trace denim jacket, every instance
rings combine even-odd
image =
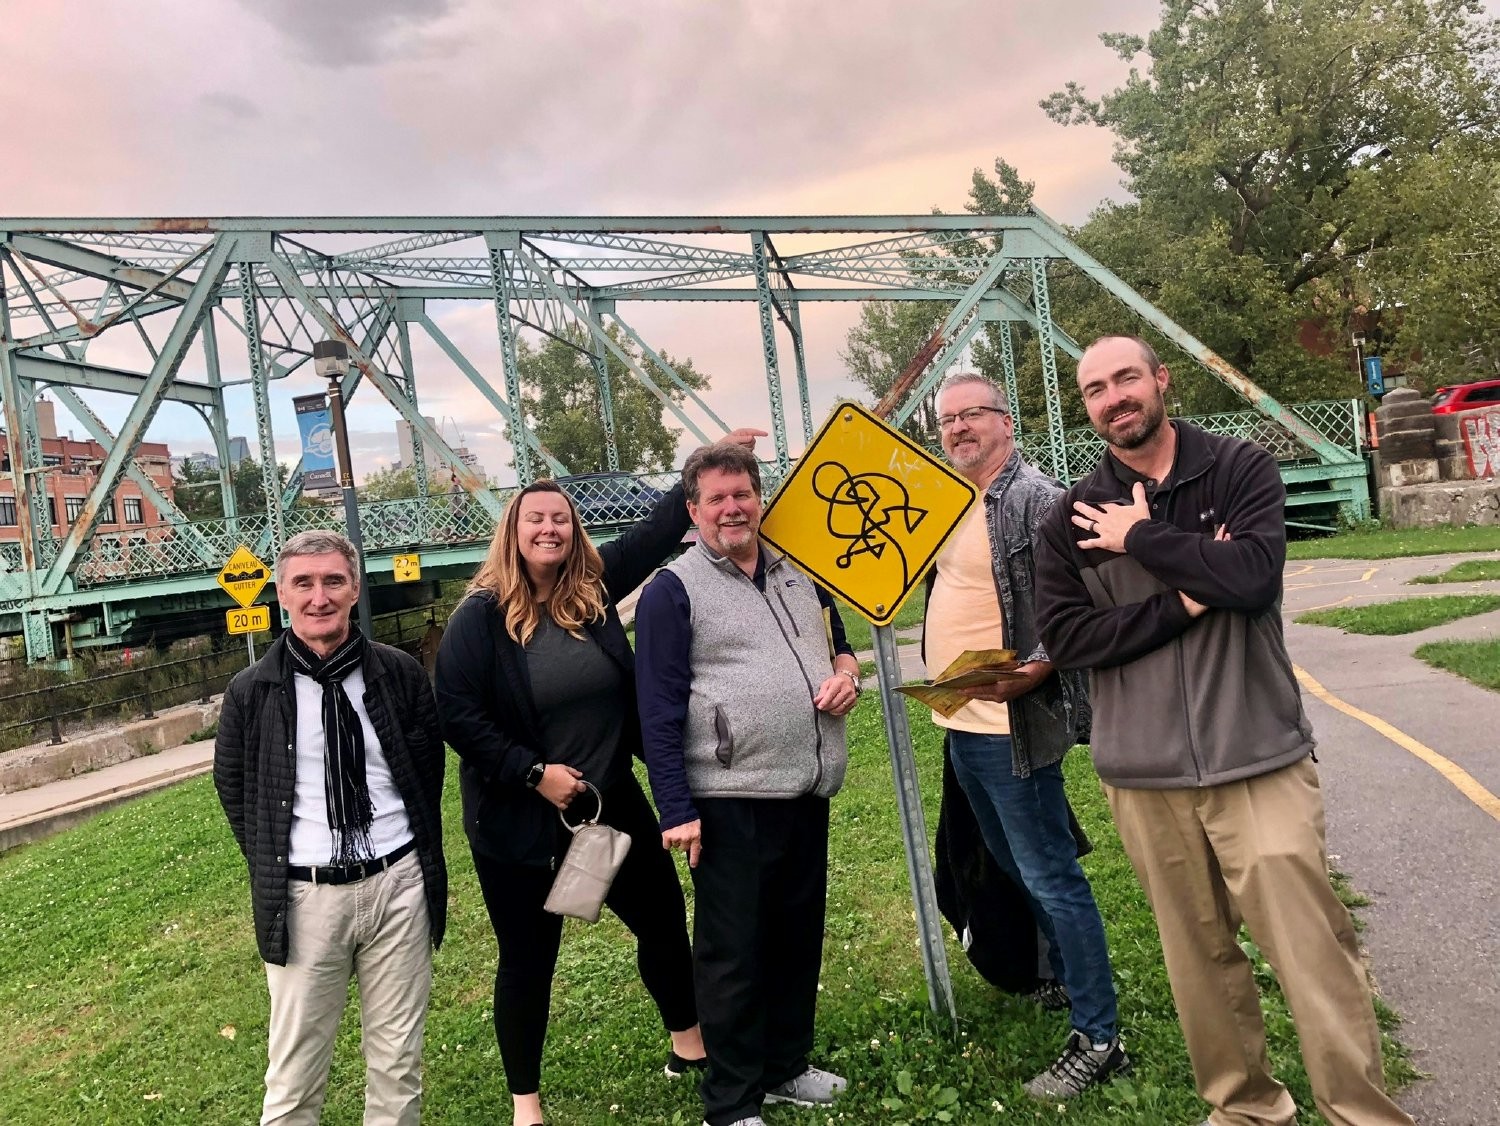
[[[983,494],[993,576],[1002,614],[1005,642],[1023,662],[1049,659],[1040,637],[1035,611],[1035,566],[1033,548],[1041,522],[1064,491],[1063,486],[1023,461],[1017,450]],[[1014,775],[1025,778],[1034,770],[1060,761],[1070,746],[1087,739],[1090,714],[1084,672],[1056,670],[1034,690],[1009,703]],[[929,594],[937,573],[935,567],[926,580]]]

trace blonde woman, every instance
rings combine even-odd
[[[602,794],[603,821],[631,835],[633,845],[605,903],[637,938],[637,965],[672,1040],[666,1070],[669,1077],[706,1066],[695,1006],[683,895],[671,859],[662,847],[658,824],[631,769],[640,749],[632,651],[615,606],[669,557],[690,526],[681,486],[674,487],[645,519],[599,550],[589,541],[571,501],[555,483],[543,480],[522,490],[509,502],[469,593],[451,617],[439,652],[435,686],[444,737],[459,756],[464,825],[499,948],[494,997],[496,1035],[514,1104],[514,1126],[541,1126],[540,1065],[563,919],[541,909],[569,839],[557,814],[577,800],[594,812],[586,781]],[[760,431],[739,430],[730,437],[751,449]]]

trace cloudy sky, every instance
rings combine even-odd
[[[511,215],[903,213],[961,209],[971,172],[1002,155],[1037,183],[1036,202],[1059,220],[1080,222],[1102,198],[1121,195],[1107,133],[1049,123],[1036,103],[1071,78],[1097,94],[1122,82],[1127,68],[1096,39],[1101,31],[1149,31],[1158,8],[1151,0],[1060,0],[1042,5],[1011,0],[755,0],[641,0],[628,4],[573,0],[521,4],[500,0],[139,0],[132,3],[0,0],[0,24],[6,28],[5,128],[0,131],[0,216],[337,215]],[[632,316],[652,344],[691,358],[714,379],[710,400],[731,424],[768,418],[754,306],[719,306],[710,311],[655,305]],[[429,349],[418,346],[417,366],[427,413],[450,417],[491,473],[504,477],[508,452],[493,414]],[[838,357],[854,308],[827,306],[803,310],[816,417],[848,386]],[[394,415],[384,403],[358,401],[350,417],[362,470],[395,458]],[[446,306],[438,321],[487,371],[494,333],[491,311]],[[202,424],[168,405],[151,431],[179,452],[204,447]],[[279,396],[274,407],[282,457],[296,457],[291,407]],[[312,378],[277,395],[317,390]]]

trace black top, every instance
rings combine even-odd
[[[525,648],[529,676],[541,726],[541,734],[552,761],[578,769],[586,780],[602,791],[617,781],[629,758],[618,754],[626,705],[622,670],[587,633],[577,638],[559,626],[544,612],[538,629]]]
[[[524,783],[534,763],[557,761],[540,714],[525,650],[508,635],[494,596],[479,593],[464,600],[449,619],[437,658],[435,688],[444,738],[461,759],[460,776],[464,823],[472,849],[493,859],[522,864],[555,865],[569,841],[553,806]],[[641,748],[635,689],[634,656],[615,605],[669,558],[691,525],[680,484],[667,493],[648,517],[599,549],[605,567],[606,619],[585,625],[586,634],[620,671],[621,736],[614,756],[621,771]]]

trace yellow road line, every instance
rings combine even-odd
[[[1364,571],[1359,579],[1342,579],[1325,582],[1312,582],[1292,584],[1284,584],[1285,590],[1317,588],[1336,585],[1349,585],[1367,583],[1378,572],[1379,567],[1373,567]],[[1347,570],[1352,570],[1352,568],[1341,568],[1340,571]]]
[[[1467,798],[1500,822],[1500,799],[1460,766],[1380,718],[1345,702],[1330,692],[1301,667],[1293,665],[1300,684],[1324,703],[1364,724],[1424,762],[1438,772]]]
[[[1308,607],[1300,607],[1292,609],[1283,608],[1282,615],[1300,615],[1318,610],[1329,609],[1348,604],[1357,596],[1347,595],[1337,601]]]

